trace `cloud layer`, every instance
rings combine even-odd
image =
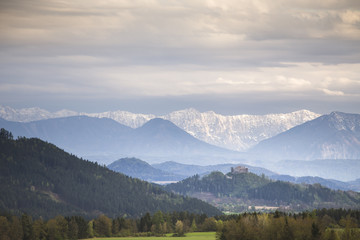
[[[58,106],[61,99],[79,99],[85,103],[87,99],[118,99],[131,101],[135,98],[171,98],[176,99],[194,96],[217,96],[221,99],[231,96],[238,99],[247,94],[250,104],[270,101],[297,101],[310,99],[318,104],[336,101],[348,104],[360,103],[360,48],[360,2],[356,0],[351,1],[329,0],[319,2],[307,0],[288,1],[282,0],[173,1],[157,0],[139,1],[103,1],[87,0],[77,1],[13,0],[0,2],[0,100],[3,104],[28,103],[35,97],[40,101],[54,102],[53,106]],[[353,112],[360,112],[360,107],[353,106]]]

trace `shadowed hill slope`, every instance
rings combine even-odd
[[[92,217],[104,213],[110,217],[123,216],[140,216],[148,212],[153,212],[160,210],[164,212],[173,211],[186,211],[211,215],[222,214],[219,210],[201,201],[169,193],[152,184],[117,173],[95,163],[83,160],[67,153],[53,145],[37,139],[31,139],[21,138],[13,141],[2,128],[0,139],[0,211],[7,211],[18,214],[25,212],[37,217],[41,216],[45,218],[53,217],[59,214],[66,215],[80,215]]]

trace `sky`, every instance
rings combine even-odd
[[[360,0],[220,0],[102,0],[0,0],[0,105],[18,108],[39,107],[54,111],[66,108],[77,111],[95,112],[122,110],[140,113],[162,114],[191,107],[203,111],[211,110],[223,114],[260,114],[288,112],[305,109],[320,113],[339,111],[360,114]]]

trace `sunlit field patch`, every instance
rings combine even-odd
[[[96,240],[215,240],[215,232],[196,232],[194,233],[187,233],[185,237],[172,237],[172,234],[168,234],[164,237],[122,237],[100,238],[96,238]],[[85,239],[88,240],[94,240],[92,239]]]

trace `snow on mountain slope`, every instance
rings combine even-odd
[[[216,113],[212,111],[201,113],[193,109],[185,109],[187,110],[176,111],[162,117],[171,121],[195,137],[211,144],[226,148],[240,151],[244,151],[265,139],[272,137],[293,127],[316,118],[321,115],[306,110],[302,110],[290,113],[284,114],[254,115],[246,115],[224,116]]]
[[[110,118],[122,124],[133,128],[137,128],[143,125],[150,120],[156,118],[156,116],[154,115],[148,114],[150,115],[144,114],[137,114],[129,112],[123,111],[107,111],[109,112],[97,113],[81,113],[84,115],[101,118]]]
[[[187,109],[173,112],[163,116],[157,116],[149,114],[139,114],[123,111],[111,111],[100,113],[79,113],[68,110],[62,110],[54,113],[38,108],[21,109],[17,110],[7,107],[0,106],[0,117],[10,121],[14,121],[25,122],[44,119],[80,115],[102,118],[110,118],[120,123],[133,128],[137,128],[154,118],[162,118],[172,122],[195,137],[201,140],[214,145],[234,150],[245,151],[263,140],[272,137],[293,127],[314,119],[321,115],[306,110],[302,110],[290,113],[284,114],[252,115],[242,115],[226,116],[218,114],[212,111],[202,113],[194,109]]]
[[[85,115],[96,117],[104,117],[111,118],[120,123],[133,128],[138,128],[148,121],[156,117],[165,119],[172,122],[190,134],[199,139],[208,143],[233,150],[245,151],[259,142],[265,139],[272,137],[293,127],[314,119],[321,115],[306,110],[302,110],[291,113],[283,114],[255,115],[246,115],[224,116],[211,111],[202,113],[194,109],[188,109],[177,111],[161,116],[138,114],[122,111],[87,114]]]
[[[54,118],[73,116],[79,115],[79,113],[69,110],[64,109],[56,112],[50,112],[46,110],[37,107],[31,108],[15,109],[5,106],[1,106],[0,104],[0,117],[8,121],[25,122],[27,122],[47,119]]]
[[[50,112],[46,110],[36,107],[32,108],[14,109],[10,107],[0,105],[0,117],[8,121],[25,122],[35,121],[48,119],[82,115],[91,117],[104,118],[109,118],[114,120],[124,125],[134,128],[140,127],[148,121],[156,117],[155,115],[137,114],[129,112],[123,111],[111,111],[100,113],[89,113],[81,112],[81,113],[69,110],[64,109],[56,112]]]

